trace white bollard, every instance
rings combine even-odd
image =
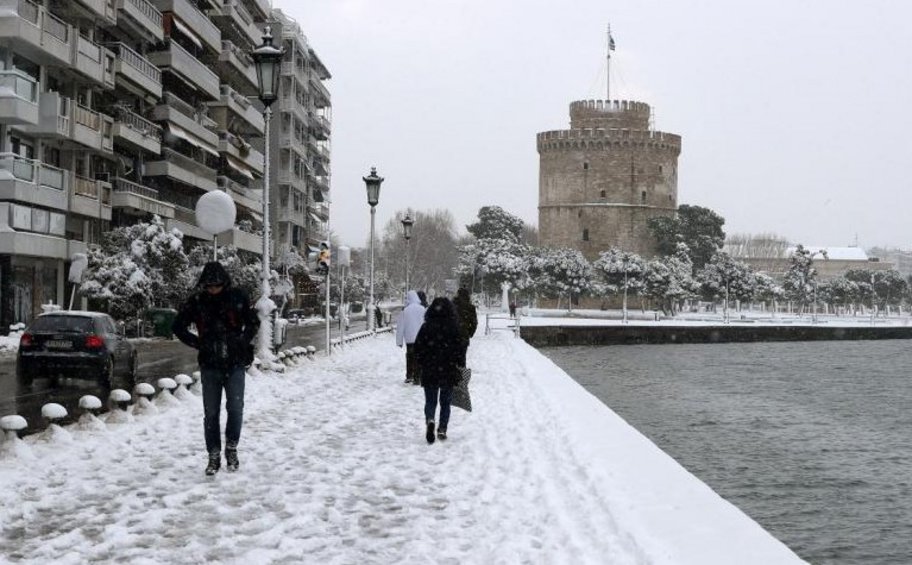
[[[110,410],[105,419],[105,423],[112,424],[120,424],[132,422],[134,421],[133,415],[128,411],[129,402],[131,401],[131,395],[126,390],[120,389],[115,389],[110,392],[109,399]]]
[[[159,413],[158,408],[151,402],[155,394],[155,389],[151,384],[143,382],[135,385],[133,394],[137,397],[137,401],[133,408],[132,414],[139,416],[154,415]]]
[[[177,384],[175,380],[171,378],[166,377],[158,379],[157,384],[161,390],[155,401],[156,405],[163,408],[177,405],[180,403],[173,395],[172,391],[177,388]]]
[[[38,439],[42,441],[68,443],[72,443],[72,435],[66,430],[61,427],[58,422],[67,417],[68,413],[65,407],[57,403],[47,403],[41,408],[42,417],[48,421],[48,427],[38,435]]]
[[[106,429],[105,424],[97,416],[97,411],[101,409],[102,404],[100,399],[92,395],[86,395],[80,398],[78,405],[82,412],[79,420],[77,423],[77,427],[82,430],[89,431],[100,431]]]
[[[185,374],[178,374],[173,378],[178,385],[174,392],[175,398],[184,401],[191,399],[193,396],[189,388],[193,383],[193,379],[189,376]]]
[[[0,418],[0,427],[4,434],[4,441],[0,442],[0,456],[7,457],[18,457],[26,459],[33,459],[34,457],[29,448],[19,437],[19,433],[27,428],[27,421],[22,417],[18,415],[10,415]]]

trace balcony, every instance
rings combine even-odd
[[[291,167],[280,167],[276,174],[278,184],[282,184],[289,185],[300,190],[305,191],[307,186],[305,178],[294,173],[291,169]]]
[[[33,125],[39,123],[39,103],[38,94],[39,86],[36,80],[19,70],[1,70],[0,75],[0,124],[21,125],[29,124]]]
[[[331,100],[330,94],[328,90],[321,80],[314,74],[312,74],[310,82],[311,88],[311,92],[314,102],[315,107],[320,108],[324,108],[330,106]]]
[[[101,113],[79,104],[73,106],[72,140],[94,150],[109,153],[113,151],[113,117]]]
[[[174,217],[165,223],[168,229],[176,228],[187,237],[190,237],[210,242],[212,241],[212,235],[205,231],[196,224],[196,219],[194,210],[175,204],[168,204],[174,207]]]
[[[0,41],[13,52],[29,59],[38,64],[59,67],[69,67],[72,63],[72,27],[40,5],[30,0],[0,0]]]
[[[121,142],[137,150],[144,150],[157,155],[161,152],[162,128],[156,124],[123,107],[118,107],[115,111],[113,130],[113,136]]]
[[[186,82],[193,86],[210,100],[215,100],[219,98],[219,80],[218,75],[175,42],[170,41],[167,50],[149,53],[148,57],[151,62],[163,71],[167,70],[176,74]]]
[[[69,139],[72,133],[72,100],[55,92],[42,92],[39,97],[39,118],[35,125],[20,127],[24,132],[41,137],[55,139]]]
[[[221,30],[223,39],[227,39],[245,48],[251,48],[261,43],[262,36],[261,31],[254,21],[252,16],[240,0],[223,0],[223,7],[219,10],[210,10],[209,14],[212,19]]]
[[[283,76],[294,76],[301,85],[306,85],[308,81],[305,68],[294,61],[283,61],[281,64],[280,71]]]
[[[219,138],[217,134],[206,127],[200,122],[184,113],[185,108],[181,108],[179,104],[174,104],[174,100],[170,97],[163,103],[154,108],[151,116],[153,120],[168,123],[168,133],[177,136],[217,157],[218,153],[217,147]]]
[[[161,13],[149,0],[116,0],[116,7],[118,11],[118,27],[122,28],[129,33],[134,33],[144,40],[150,43],[160,42],[164,39],[163,26],[163,18]]]
[[[73,46],[73,54],[72,65],[75,70],[104,88],[111,89],[115,88],[114,54],[107,49],[75,33],[75,40]]]
[[[278,103],[279,110],[283,112],[287,112],[291,113],[304,124],[308,124],[309,123],[307,111],[302,103],[298,101],[295,97],[289,94],[283,93],[280,97]]]
[[[331,131],[328,119],[325,116],[317,114],[311,114],[309,122],[310,126],[310,131],[314,136],[318,140],[324,141],[328,139]]]
[[[222,76],[227,80],[229,85],[235,90],[246,96],[255,96],[259,93],[255,67],[250,54],[230,41],[222,40],[219,58],[219,69]]]
[[[147,162],[145,176],[151,177],[158,176],[164,176],[188,185],[196,187],[204,191],[209,191],[217,189],[216,180],[216,171],[201,163],[187,156],[168,148],[162,148],[162,155],[161,160]]]
[[[219,152],[225,154],[228,164],[239,173],[251,179],[254,179],[254,174],[262,176],[264,169],[264,155],[237,136],[223,131],[219,136],[218,147]]]
[[[154,214],[166,219],[171,219],[175,217],[175,205],[161,201],[158,191],[123,178],[114,177],[114,189],[111,202],[113,207],[122,209],[134,215]]]
[[[116,43],[108,45],[115,53],[115,71],[117,75],[117,84],[139,96],[145,98],[149,101],[157,101],[162,95],[162,87],[161,72],[155,64],[123,43]]]
[[[26,159],[11,153],[0,153],[0,200],[15,201],[66,211],[68,207],[67,196],[67,173],[60,169],[32,159]]]
[[[271,13],[272,7],[271,0],[253,0],[253,4],[258,12],[257,17],[258,20],[263,20],[268,18]]]
[[[235,228],[230,231],[218,235],[218,243],[220,246],[227,245],[233,245],[239,249],[258,254],[262,253],[262,236],[243,231],[237,228]]]
[[[186,26],[187,31],[181,30],[185,35],[191,35],[197,38],[210,49],[215,52],[220,51],[221,32],[213,22],[193,4],[187,0],[153,0],[156,7],[163,13],[170,13],[180,21],[177,26]],[[171,25],[176,25],[172,20]]]
[[[227,132],[229,124],[233,125],[239,133],[263,136],[265,129],[265,123],[262,113],[257,110],[246,97],[240,94],[226,84],[222,84],[220,88],[220,96],[218,101],[208,103],[212,117],[217,123],[217,130]],[[239,122],[235,117],[240,118]]]
[[[110,221],[112,208],[111,193],[111,183],[92,179],[73,174],[71,184],[73,188],[70,205],[70,211],[76,214]]]
[[[258,220],[262,220],[262,190],[258,191],[242,185],[232,180],[226,176],[218,176],[217,181],[218,187],[229,194],[238,205],[248,210],[251,216]]]
[[[111,26],[116,25],[117,17],[117,10],[115,4],[115,0],[77,0],[77,4],[83,8],[87,13],[87,19],[97,20],[101,26]]]

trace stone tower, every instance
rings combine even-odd
[[[677,207],[677,160],[681,147],[680,135],[650,130],[650,106],[642,102],[611,100],[587,100],[570,103],[570,129],[542,132],[537,135],[537,149],[540,155],[539,190],[539,233],[542,246],[577,248],[590,260],[598,258],[599,252],[615,247],[651,258],[655,252],[655,244],[646,223],[652,217],[673,215]]]

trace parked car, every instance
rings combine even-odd
[[[290,309],[287,313],[286,318],[289,322],[294,323],[298,323],[303,320],[306,316],[306,311],[302,309]]]
[[[36,378],[74,377],[91,379],[106,387],[124,386],[131,390],[135,382],[137,367],[137,354],[133,346],[117,328],[113,319],[106,313],[83,311],[58,311],[39,315],[27,327],[21,337],[17,358],[17,374],[20,384],[30,386]]]

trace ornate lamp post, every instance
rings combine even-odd
[[[363,177],[366,186],[367,198],[370,209],[371,216],[370,233],[370,275],[369,300],[367,312],[368,318],[367,326],[369,330],[374,330],[376,326],[374,296],[374,243],[375,209],[379,201],[380,188],[384,178],[377,175],[376,167],[372,167],[369,176]]]
[[[411,232],[414,222],[408,214],[401,221],[403,228],[403,232],[406,243],[406,274],[405,278],[406,294],[410,289],[410,241],[412,233]]]
[[[264,171],[262,200],[263,212],[262,261],[262,295],[257,304],[261,321],[258,350],[261,357],[271,358],[272,327],[269,323],[268,305],[271,300],[271,290],[269,282],[270,270],[269,258],[270,246],[269,194],[270,186],[270,137],[271,105],[278,97],[281,62],[284,56],[284,49],[274,46],[270,26],[265,26],[263,43],[251,52],[255,65],[259,90],[258,97],[264,107],[265,128],[264,133]]]

